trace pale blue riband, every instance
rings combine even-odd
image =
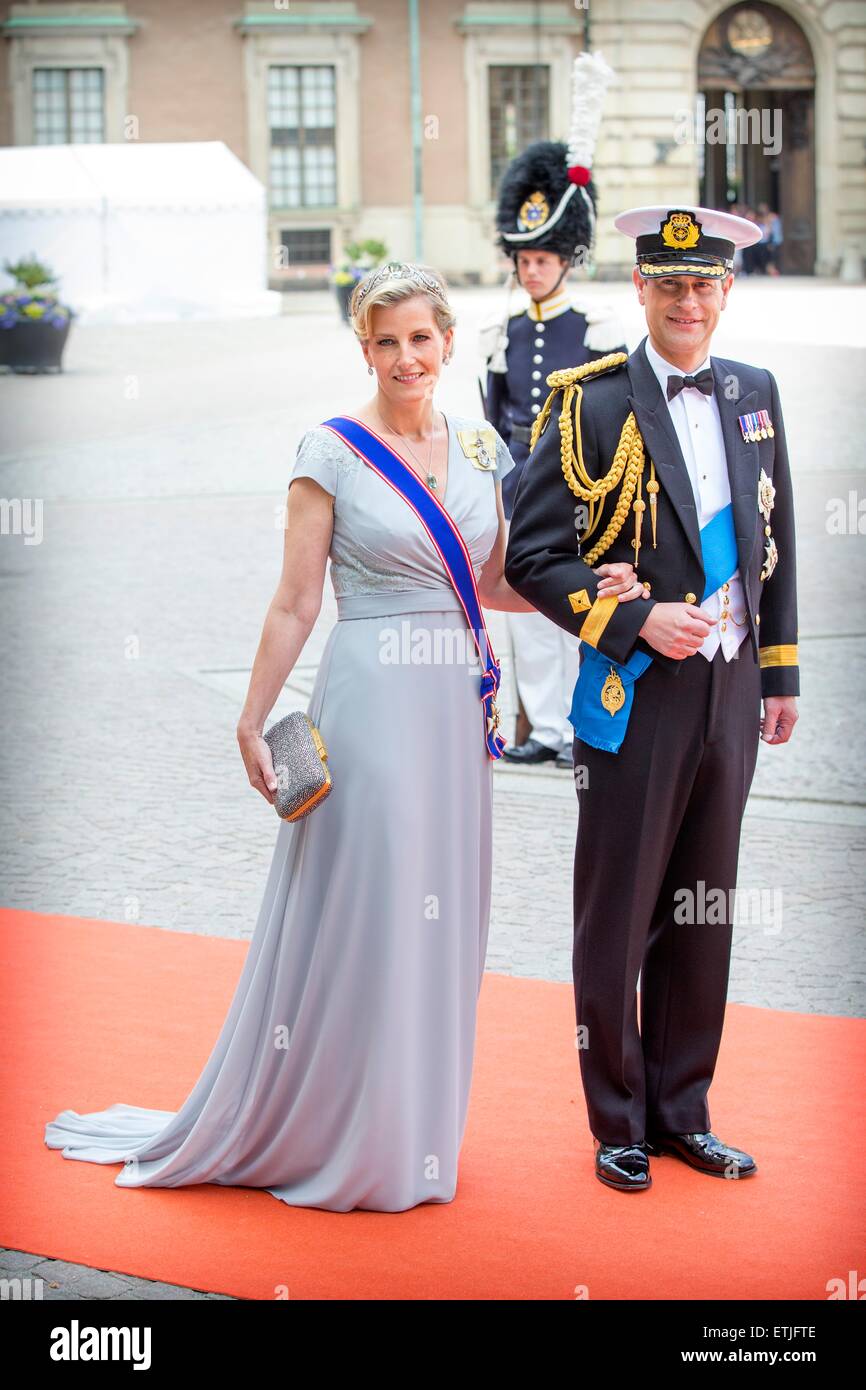
[[[585,642],[581,646],[581,667],[574,691],[569,719],[578,738],[599,750],[618,753],[625,736],[633,703],[635,683],[651,663],[653,657],[637,649],[626,663],[618,663]],[[732,504],[727,504],[700,532],[703,566],[706,579],[702,602],[733,577],[738,563]],[[601,704],[601,691],[612,669],[620,677],[625,693],[624,704],[613,715]]]

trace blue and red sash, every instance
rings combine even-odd
[[[463,608],[478,651],[483,674],[480,679],[484,740],[490,759],[500,759],[507,742],[497,731],[500,717],[495,698],[500,684],[500,668],[490,643],[478,594],[473,567],[462,535],[447,511],[414,471],[390,447],[381,437],[353,417],[335,416],[323,422],[324,426],[332,430],[408,503],[424,526],[441,560]]]

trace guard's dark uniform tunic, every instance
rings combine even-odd
[[[729,912],[721,924],[684,924],[675,918],[675,894],[735,888],[741,821],[757,757],[761,696],[798,694],[794,513],[786,443],[777,384],[768,370],[711,357],[723,433],[748,634],[734,660],[697,654],[681,661],[662,656],[638,635],[654,602],[700,602],[705,583],[695,497],[670,413],[642,343],[624,363],[583,379],[579,427],[573,401],[569,416],[589,476],[602,479],[610,469],[630,411],[658,477],[656,549],[644,524],[637,576],[651,585],[651,600],[597,599],[598,578],[580,554],[574,519],[575,496],[566,479],[557,410],[547,419],[515,498],[505,565],[507,581],[547,616],[615,662],[625,662],[640,648],[653,660],[637,681],[625,737],[618,752],[602,751],[576,738],[574,763],[586,766],[586,786],[579,791],[579,822],[574,871],[574,975],[577,1022],[588,1031],[579,1055],[592,1132],[604,1145],[640,1144],[650,1132],[689,1134],[710,1131],[707,1098],[722,1032],[732,936]],[[634,562],[634,523],[630,515],[602,559]],[[766,410],[775,432],[747,441],[737,419]],[[776,490],[768,526],[760,510],[762,469]],[[602,535],[615,511],[619,493],[607,493],[596,534]],[[641,1027],[638,1031],[636,989],[641,970]],[[735,399],[724,389],[735,380]]]

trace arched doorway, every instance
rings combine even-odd
[[[807,37],[793,18],[776,5],[756,1],[729,6],[712,23],[705,34],[698,57],[698,101],[697,124],[701,204],[708,207],[759,210],[763,205],[780,215],[782,240],[772,258],[781,273],[808,275],[814,273],[816,242],[814,106],[815,66]],[[766,253],[759,249],[751,268],[759,268]]]

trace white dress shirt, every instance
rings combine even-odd
[[[667,401],[667,377],[674,374],[683,377],[686,373],[668,362],[654,349],[648,337],[645,346],[648,359],[656,375],[683,454],[695,499],[699,528],[706,526],[718,512],[731,502],[730,485],[719,409],[715,394],[706,395],[695,387],[685,387],[671,400]],[[745,602],[738,568],[727,583],[699,604],[702,610],[716,622],[698,652],[711,661],[720,645],[726,662],[739,655],[739,647],[747,632]],[[709,356],[690,375],[711,368]]]

